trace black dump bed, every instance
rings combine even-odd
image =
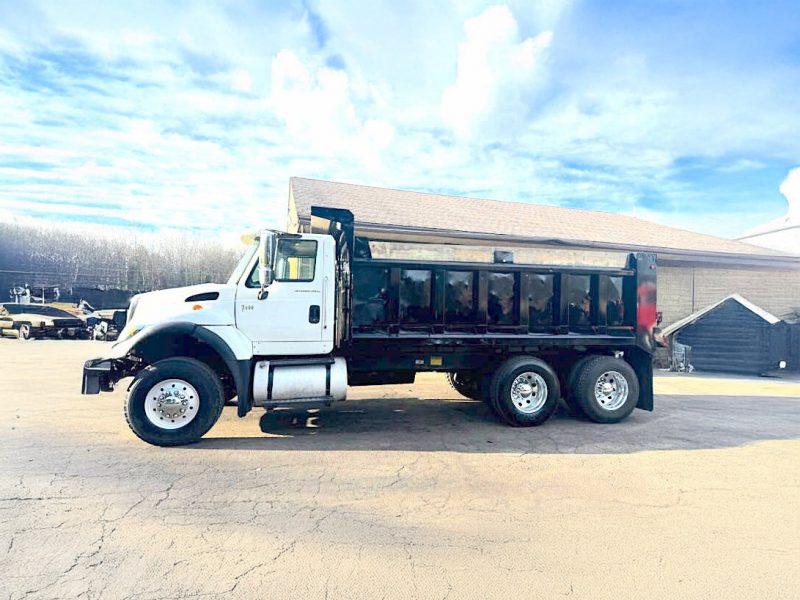
[[[656,323],[656,255],[649,253],[631,253],[624,268],[515,264],[511,252],[497,252],[495,263],[481,263],[372,259],[368,241],[354,236],[352,216],[347,210],[312,208],[312,230],[333,234],[338,250],[336,345],[349,359],[350,370],[364,375],[364,382],[386,382],[385,376],[374,376],[375,372],[402,371],[478,369],[514,354],[525,353],[545,357],[552,365],[565,367],[584,354],[623,352],[640,374],[646,397],[653,398],[648,375],[651,371],[651,354],[655,351],[654,330]],[[351,374],[351,383],[359,378]]]
[[[506,263],[466,263],[357,259],[352,260],[352,339],[375,337],[425,337],[538,338],[555,336],[576,343],[639,344],[645,350],[652,350],[652,328],[649,322],[655,318],[655,257],[651,254],[630,254],[626,268],[561,267],[542,265],[521,265]]]
[[[479,263],[382,259],[372,259],[368,240],[355,237],[352,214],[346,210],[312,207],[312,230],[331,234],[337,240],[337,346],[369,339],[427,339],[447,344],[457,339],[468,340],[534,342],[539,344],[633,346],[651,354],[655,350],[654,331],[656,324],[656,256],[651,253],[630,253],[624,268],[514,264],[512,252],[495,252],[495,263]]]

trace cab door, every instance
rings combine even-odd
[[[305,235],[301,237],[282,237],[278,239],[275,254],[274,281],[266,288],[266,298],[258,299],[260,286],[256,261],[248,278],[239,286],[237,294],[236,317],[237,327],[252,340],[254,355],[271,355],[324,354],[332,351],[332,330],[328,321],[330,310],[328,299],[332,297],[332,278],[329,273],[328,264],[332,259],[330,246],[333,240],[328,236],[314,235]]]

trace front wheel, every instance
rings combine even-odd
[[[144,441],[157,446],[178,446],[197,442],[218,420],[224,404],[223,387],[217,374],[205,364],[193,358],[179,357],[158,361],[139,372],[130,388],[124,406],[126,419],[133,433]]]
[[[24,323],[19,326],[18,333],[18,340],[29,340],[31,335],[31,327],[28,323]]]

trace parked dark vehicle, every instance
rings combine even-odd
[[[72,309],[85,321],[89,337],[93,339],[107,341],[116,339],[125,323],[126,319],[126,309],[107,309],[97,310],[90,304],[83,299]]]
[[[56,337],[83,338],[88,337],[85,321],[66,311],[47,305],[6,303],[0,305],[0,316],[7,325],[2,333],[15,333],[18,338],[24,340],[31,338]],[[6,327],[10,321],[11,327]]]

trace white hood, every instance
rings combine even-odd
[[[201,284],[193,286],[161,290],[137,295],[131,301],[132,312],[129,316],[128,328],[135,326],[150,326],[166,321],[186,321],[202,325],[233,325],[236,287],[228,284]],[[199,299],[195,298],[205,294],[211,296],[218,294],[217,299]]]

